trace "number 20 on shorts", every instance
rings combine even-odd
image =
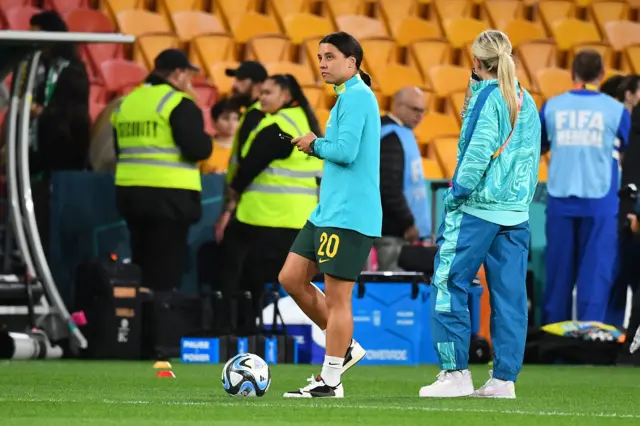
[[[336,255],[340,244],[340,239],[338,235],[334,234],[329,235],[324,231],[320,236],[320,246],[317,252],[318,256],[332,258]]]

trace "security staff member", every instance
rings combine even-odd
[[[225,201],[229,200],[228,184],[233,180],[243,146],[251,131],[255,129],[265,115],[260,107],[259,97],[262,85],[269,74],[261,63],[256,61],[245,61],[236,69],[226,69],[226,75],[234,78],[230,103],[232,107],[243,111],[238,124],[238,128],[233,141],[232,152],[226,178]],[[222,241],[227,226],[232,217],[232,213],[224,212],[215,224],[215,237],[218,242]]]
[[[321,175],[322,162],[295,149],[289,140],[311,132],[320,132],[320,127],[314,113],[296,79],[290,75],[275,75],[268,78],[263,84],[260,97],[261,106],[267,115],[251,133],[242,147],[238,168],[230,184],[230,198],[225,207],[225,212],[235,212],[237,218],[229,224],[229,233],[235,235],[233,239],[225,239],[226,246],[230,249],[223,252],[224,259],[221,263],[221,285],[225,286],[227,295],[239,290],[252,292],[256,316],[260,311],[259,301],[265,284],[277,282],[279,271],[287,256],[290,247],[317,203],[318,185],[316,178]],[[255,326],[255,317],[246,313],[239,328],[246,329]]]
[[[630,116],[622,103],[596,90],[604,74],[601,55],[593,50],[583,50],[575,56],[572,70],[576,88],[547,101],[540,111],[542,126],[542,152],[552,150],[547,188],[548,192],[546,235],[547,240],[546,261],[547,280],[544,297],[544,324],[571,320],[573,287],[577,285],[577,319],[581,321],[605,321],[609,296],[613,285],[617,248],[617,228],[619,172],[618,157],[627,144],[630,126]]]
[[[201,189],[201,177],[196,162],[208,158],[212,149],[210,139],[204,130],[204,123],[201,111],[194,101],[191,83],[192,76],[199,70],[189,62],[187,57],[181,50],[169,49],[160,53],[155,60],[155,68],[143,84],[125,97],[112,115],[117,156],[116,177],[116,194],[118,210],[126,220],[131,242],[132,261],[142,269],[144,287],[164,291],[179,287],[187,251],[187,238],[190,225],[199,220],[201,213],[200,193]]]

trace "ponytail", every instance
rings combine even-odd
[[[372,83],[370,75],[361,69],[359,69],[358,72],[360,77],[365,84],[370,87]]]
[[[512,125],[512,129],[516,124],[518,103],[516,90],[515,86],[516,70],[514,61],[510,53],[504,51],[499,54],[498,58],[497,75],[498,85],[503,97],[507,104],[509,112],[510,121]]]

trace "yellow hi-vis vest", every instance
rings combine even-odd
[[[153,86],[145,84],[136,89],[123,99],[119,106],[112,113],[111,120],[117,135],[119,153],[117,161],[115,181],[117,186],[136,186],[180,189],[201,191],[201,178],[197,163],[188,161],[182,157],[181,152],[174,142],[169,117],[174,108],[185,98],[191,98],[186,94],[176,90],[167,83]]]
[[[225,180],[227,184],[231,183],[235,175],[235,171],[237,170],[238,162],[238,152],[240,144],[239,137],[239,129],[241,129],[244,123],[246,116],[253,110],[261,108],[260,102],[258,101],[248,107],[243,113],[239,120],[237,130],[234,136],[231,155],[226,175]]]
[[[236,212],[236,217],[240,222],[251,225],[267,227],[301,229],[316,206],[318,199],[318,188],[316,178],[321,176],[322,168],[321,160],[294,149],[289,157],[285,159],[272,161],[266,169],[259,174],[242,194]],[[257,135],[261,130],[275,123],[284,132],[295,138],[308,133],[310,128],[306,115],[301,107],[281,109],[277,114],[266,116],[251,133],[244,145],[241,154],[241,158],[245,157]]]

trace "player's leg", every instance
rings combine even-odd
[[[344,393],[341,381],[341,375],[345,370],[344,366],[349,364],[353,365],[363,357],[365,352],[356,344],[361,353],[355,353],[353,337],[353,319],[351,307],[351,302],[353,287],[367,259],[373,244],[373,238],[365,236],[354,231],[335,228],[320,228],[316,231],[320,243],[317,250],[319,271],[324,274],[326,302],[328,317],[326,333],[326,354],[322,369],[321,375],[311,379],[309,385],[296,391],[286,393],[284,397],[311,398],[321,397],[338,398],[343,397]]]
[[[470,396],[474,391],[471,374],[468,370],[468,365],[471,325],[468,308],[468,289],[477,273],[500,226],[458,211],[448,212],[439,233],[437,243],[439,247],[434,264],[434,273],[430,289],[431,317],[431,333],[434,346],[439,358],[441,370],[436,381],[431,385],[422,387],[419,393],[420,397],[451,397]]]
[[[573,297],[572,295],[577,273],[577,260],[576,233],[575,228],[577,223],[575,217],[549,216],[546,222],[546,283],[543,300],[543,324],[549,324],[564,321],[571,319],[571,314]]]
[[[618,237],[617,220],[616,216],[584,217],[578,231],[579,248],[579,264],[577,280],[577,320],[582,321],[595,321],[604,322],[606,318],[609,299],[614,281],[614,272],[617,255],[617,243]]]
[[[490,378],[485,385],[475,392],[475,396],[512,399],[516,397],[514,384],[522,366],[524,354],[528,322],[526,283],[526,276],[530,235],[529,224],[527,222],[511,227],[503,227],[494,240],[484,261],[491,306],[491,334],[494,353],[494,368]]]

